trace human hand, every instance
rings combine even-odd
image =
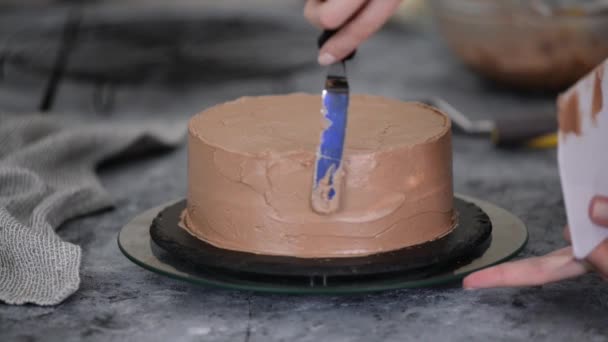
[[[608,240],[605,240],[593,251],[585,261],[576,260],[573,256],[571,247],[567,247],[542,256],[506,263],[476,272],[466,277],[463,282],[463,287],[469,289],[508,287],[535,286],[576,277],[591,271],[596,271],[608,282]],[[608,228],[608,197],[596,195],[589,205],[589,216],[595,224]],[[570,235],[567,226],[564,232],[566,241],[570,242]]]
[[[329,65],[346,57],[362,43],[383,26],[397,9],[402,0],[307,0],[304,10],[305,17],[314,25],[322,29],[332,30],[340,28],[338,32],[322,46],[319,52],[318,62],[322,65]]]

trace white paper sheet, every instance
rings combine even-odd
[[[589,215],[590,203],[594,196],[608,196],[608,60],[603,68],[599,68],[578,83],[562,96],[578,96],[578,106],[580,122],[580,134],[566,133],[560,127],[558,153],[561,181],[572,241],[574,256],[579,259],[587,257],[603,240],[608,238],[608,228],[602,227],[593,223]],[[601,80],[603,105],[600,112],[594,117],[592,113],[593,94],[598,76]]]

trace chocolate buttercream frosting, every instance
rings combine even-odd
[[[270,255],[280,255],[310,258],[363,256],[402,248],[434,240],[450,232],[456,226],[453,207],[451,133],[449,119],[437,110],[422,104],[405,102],[375,96],[351,95],[342,174],[344,184],[340,210],[330,215],[319,215],[312,210],[310,201],[315,155],[322,124],[320,117],[321,99],[319,95],[291,94],[276,96],[247,97],[212,107],[192,118],[189,125],[187,207],[182,216],[182,227],[195,236],[220,248]]]

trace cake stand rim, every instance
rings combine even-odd
[[[171,205],[183,200],[183,197],[166,202],[158,206],[145,210],[136,216],[123,227],[117,237],[118,248],[130,261],[145,269],[174,279],[187,281],[199,285],[228,289],[283,294],[326,294],[331,295],[342,294],[367,293],[410,288],[420,288],[436,286],[457,281],[474,272],[500,263],[509,260],[521,252],[527,244],[529,239],[528,228],[521,219],[509,211],[492,203],[472,196],[456,193],[454,197],[471,202],[478,206],[488,215],[493,226],[490,247],[479,257],[474,259],[471,263],[457,268],[449,272],[419,280],[398,282],[390,285],[383,284],[367,285],[362,288],[347,286],[319,287],[286,287],[258,284],[244,285],[231,282],[197,276],[179,270],[155,257],[152,250],[154,244],[149,233],[149,227],[155,216],[167,206]],[[495,256],[493,261],[478,263],[494,250],[491,249],[497,243],[495,234],[514,231],[513,229],[521,235],[515,243],[508,250],[507,255]],[[136,256],[133,250],[134,246],[127,246],[125,234],[136,232],[136,228],[139,228],[139,233],[145,240],[139,239],[138,245],[149,247],[143,250],[149,254]],[[496,224],[495,219],[509,220],[510,229],[503,224]],[[152,262],[159,263],[153,267]]]

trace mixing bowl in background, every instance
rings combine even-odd
[[[521,0],[430,0],[431,8],[440,31],[451,48],[466,64],[479,73],[500,83],[522,89],[543,91],[548,90],[560,90],[572,84],[608,57],[608,20],[607,1]]]

